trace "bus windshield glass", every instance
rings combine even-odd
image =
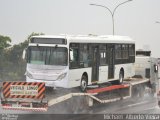
[[[60,47],[42,47],[36,46],[34,47],[29,47],[28,50],[28,63],[34,64],[49,65],[57,65],[66,66],[68,61],[67,58],[68,58],[67,49],[68,48]]]

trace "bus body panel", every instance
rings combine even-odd
[[[100,66],[99,69],[99,82],[103,82],[108,80],[108,66]]]
[[[88,79],[88,84],[91,84],[91,79],[92,69],[90,68],[82,68],[80,69],[73,69],[69,70],[69,77],[68,75],[69,83],[69,87],[72,88],[70,87],[75,87],[80,86],[81,79],[83,74],[86,73],[87,73]]]
[[[45,82],[46,86],[55,87],[57,86],[60,87],[68,88],[68,75],[69,67],[67,66],[60,66],[44,65],[39,65],[31,64],[27,64],[26,75],[27,76],[26,79],[27,82]]]
[[[115,79],[119,79],[119,73],[122,67],[124,70],[124,78],[133,77],[131,76],[135,75],[134,68],[134,63],[128,63],[126,64],[121,64],[115,65]]]
[[[66,48],[67,54],[67,64],[66,68],[65,68],[59,72],[55,71],[59,68],[54,66],[56,65],[49,64],[56,70],[52,71],[52,75],[50,74],[45,74],[50,70],[44,70],[41,74],[41,76],[38,72],[39,70],[34,69],[30,72],[30,64],[42,64],[41,62],[34,61],[30,62],[30,61],[27,63],[26,78],[28,82],[39,82],[37,81],[43,82],[43,80],[46,84],[46,86],[55,87],[53,86],[59,87],[70,88],[80,86],[81,82],[82,75],[85,73],[85,74],[88,79],[88,85],[91,85],[93,83],[102,83],[119,79],[119,73],[122,67],[124,70],[124,78],[128,77],[132,77],[134,74],[133,70],[134,71],[133,67],[134,61],[130,61],[130,57],[128,60],[131,62],[123,61],[124,60],[116,62],[116,45],[120,45],[123,52],[127,48],[124,46],[128,46],[127,51],[128,49],[128,56],[129,54],[129,45],[133,45],[135,51],[135,41],[125,36],[91,36],[93,35],[83,36],[66,35],[58,36],[51,36],[43,35],[41,36],[35,36],[31,38],[39,39],[43,39],[43,38],[47,40],[47,42],[51,42],[47,39],[56,39],[56,38],[60,39],[60,45],[58,40],[56,40],[57,44],[51,43],[49,44],[42,40],[39,42],[43,42],[41,43],[29,43],[29,45],[28,49],[31,47],[37,47],[36,50],[39,50],[40,47],[42,49],[38,52],[41,52],[41,50],[45,49],[49,51],[45,56],[49,55],[57,49],[62,48]],[[81,45],[85,44],[91,48],[88,48],[92,55],[90,57],[90,64],[80,60],[81,55],[80,54],[80,45]],[[77,53],[79,55],[77,63],[77,66],[73,66],[76,68],[71,68],[71,62],[70,50],[72,50],[71,46],[69,46],[73,43],[74,43],[78,44]],[[93,59],[93,54],[95,53],[96,63],[97,68],[94,66]],[[108,59],[110,58],[109,55],[113,57],[113,59],[112,57],[113,62],[107,60]],[[58,62],[62,61],[64,59],[62,58],[57,58]],[[47,57],[47,61],[55,63],[53,62],[55,61],[50,61],[50,56],[48,59]],[[102,57],[104,63],[100,64],[101,58]],[[64,77],[60,80],[58,80],[58,77]],[[134,50],[132,55],[133,55],[132,59],[134,59]],[[29,53],[29,55],[28,59],[30,59],[31,53]],[[112,50],[112,54],[108,51],[108,50]],[[108,62],[108,63],[103,59],[105,58]],[[65,55],[66,54],[62,54],[61,57]],[[45,66],[46,61],[45,59],[44,66]],[[38,77],[36,79],[36,72]],[[31,74],[33,78],[29,77]],[[54,74],[58,74],[56,75],[54,77]],[[94,80],[92,78],[93,76]],[[95,69],[94,71],[92,70]],[[93,75],[96,74],[95,76]]]

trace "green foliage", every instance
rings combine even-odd
[[[22,58],[23,50],[28,47],[28,43],[31,37],[36,35],[45,35],[42,33],[34,33],[34,32],[30,34],[25,41],[16,45],[11,46],[10,43],[11,43],[11,39],[9,37],[0,35],[0,49],[1,53],[0,60],[0,80],[7,81],[23,81],[25,80],[25,76],[24,76],[26,68],[26,60],[25,62]],[[8,47],[10,48],[7,48]],[[6,48],[8,49],[5,49]]]
[[[33,32],[28,36],[27,40],[29,41],[32,36],[35,36],[44,35],[44,33],[35,33]]]
[[[12,45],[9,44],[11,43],[11,39],[7,36],[4,36],[0,35],[0,50],[2,50]]]

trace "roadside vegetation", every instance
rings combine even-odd
[[[27,39],[20,43],[15,45],[11,45],[12,40],[11,39],[9,36],[0,35],[0,82],[3,81],[25,81],[25,73],[26,65],[26,61],[22,59],[23,50],[26,48],[27,48],[29,40],[32,36],[38,35],[42,35],[44,33],[36,33],[32,32],[27,38]]]

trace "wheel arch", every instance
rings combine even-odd
[[[88,76],[87,72],[85,72],[81,75],[84,76],[86,76],[87,80],[87,85],[88,83]]]

